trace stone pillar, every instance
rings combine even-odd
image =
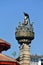
[[[26,13],[24,13],[25,19],[24,17],[24,21],[21,25],[20,23],[19,25],[16,29],[15,35],[16,39],[20,45],[20,62],[19,60],[20,64],[21,65],[30,65],[30,46],[28,45],[30,45],[32,40],[34,39],[34,35],[33,26],[30,22],[30,19],[28,14]],[[28,19],[29,21],[30,24],[28,24]],[[31,28],[30,29],[30,27],[31,27]]]
[[[28,44],[24,43],[23,43],[20,48],[20,65],[30,65],[30,46]]]

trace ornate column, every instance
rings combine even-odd
[[[16,27],[16,33],[15,31],[16,40],[17,38],[19,45],[20,43],[20,65],[30,65],[30,44],[31,42],[34,38],[33,26],[30,22],[29,15],[26,13],[24,13],[25,19],[24,17],[24,21],[21,25],[21,22],[18,27],[17,29]],[[28,25],[28,21],[29,19],[29,23]]]

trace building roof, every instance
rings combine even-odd
[[[0,54],[0,61],[9,61],[18,62],[16,60],[8,56],[1,53]]]
[[[37,59],[41,58],[39,59],[43,58],[43,55],[32,55],[29,57],[35,59],[33,58]]]
[[[2,39],[0,39],[0,52],[2,52],[4,50],[8,50],[10,48],[10,44]]]
[[[20,65],[20,63],[16,60],[6,55],[0,53],[0,65],[8,65],[6,64],[11,65]]]
[[[4,44],[8,43],[6,44],[11,45],[9,43],[2,39],[0,39],[0,43],[6,43]]]

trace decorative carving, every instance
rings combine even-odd
[[[20,31],[18,32],[22,31],[20,32],[25,31],[23,32],[27,31],[25,32],[29,31],[33,32],[33,23],[30,23],[30,19],[28,14],[26,13],[24,13],[24,23],[21,24],[20,21],[17,29],[16,27],[16,31]],[[28,18],[29,20],[29,25],[28,22]]]

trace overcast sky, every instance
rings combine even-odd
[[[17,25],[18,27],[19,20],[22,24],[24,17],[24,16],[23,12],[27,12],[29,14],[31,22],[34,22],[34,26],[35,38],[32,42],[31,44],[30,53],[32,54],[43,55],[43,0],[0,0],[0,38],[1,38],[10,43],[11,47],[8,51],[3,51],[3,54],[5,54],[11,57],[17,58],[19,55],[20,50],[19,49],[19,45],[16,39],[15,38],[15,32]],[[16,56],[15,57],[11,54],[15,51],[16,52]]]

